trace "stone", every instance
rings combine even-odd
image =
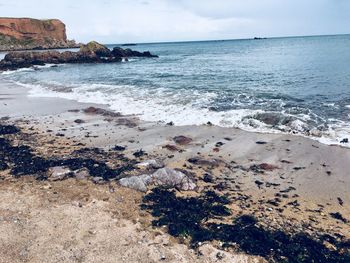
[[[214,167],[218,167],[223,162],[222,160],[211,158],[213,159],[206,159],[199,157],[195,157],[188,159],[188,163],[189,162],[192,164],[206,166]]]
[[[163,168],[158,170],[152,175],[153,181],[154,181],[156,185],[161,185],[161,186],[177,188],[184,191],[193,190],[197,187],[193,180],[189,178],[190,177],[181,172],[173,169],[167,168]]]
[[[72,172],[69,168],[60,166],[54,166],[56,167],[51,167],[48,171],[48,178],[50,181],[54,181],[63,180],[69,177],[72,173]]]
[[[75,177],[76,179],[81,180],[88,178],[90,175],[89,171],[87,170],[89,169],[83,168],[82,169],[75,171],[74,170]]]
[[[182,145],[186,145],[192,142],[192,139],[188,137],[181,135],[179,136],[175,136],[173,139],[176,144]]]
[[[145,192],[149,189],[148,188],[147,186],[152,182],[152,177],[149,175],[143,174],[145,175],[134,176],[123,178],[119,180],[119,184],[125,187],[127,187],[138,191]]]
[[[179,171],[173,169],[167,168],[162,168],[157,170],[157,171],[150,175],[146,174],[134,176],[123,178],[119,180],[119,184],[126,187],[143,192],[147,192],[149,185],[163,186],[169,188],[175,188],[186,191],[193,190],[197,187],[195,182],[187,175]]]

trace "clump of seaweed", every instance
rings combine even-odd
[[[238,244],[240,249],[245,252],[252,255],[262,256],[272,262],[350,262],[350,255],[345,253],[342,254],[340,248],[349,247],[348,244],[338,242],[325,237],[314,238],[304,233],[300,233],[295,235],[291,235],[283,231],[274,231],[265,229],[259,225],[257,220],[254,216],[248,215],[244,215],[234,218],[232,224],[222,223],[214,223],[212,219],[224,219],[231,215],[230,211],[226,206],[229,202],[225,196],[221,196],[212,191],[205,192],[198,197],[178,197],[173,190],[160,188],[156,188],[144,197],[141,208],[150,211],[155,218],[152,222],[153,226],[167,226],[170,234],[176,237],[185,236],[190,239],[190,244],[195,247],[199,244],[199,242],[216,240],[224,242],[225,245]],[[333,245],[339,249],[335,251],[327,248],[322,241],[332,242]]]
[[[106,163],[91,158],[92,156],[104,154],[102,150],[97,148],[84,148],[75,152],[74,154],[82,155],[86,155],[89,157],[66,158],[68,159],[60,158],[45,158],[34,154],[32,148],[25,145],[13,146],[9,140],[5,138],[0,138],[0,170],[11,169],[10,171],[12,175],[17,177],[27,175],[42,175],[38,178],[42,180],[47,178],[41,174],[48,171],[49,168],[57,166],[64,166],[68,167],[72,170],[78,170],[82,168],[85,168],[89,170],[89,174],[93,177],[101,177],[105,180],[118,179],[124,172],[134,170],[134,162],[126,162],[117,168],[115,169],[110,168]],[[8,125],[7,126],[1,125],[0,126],[1,135],[18,133],[20,131],[17,127]]]

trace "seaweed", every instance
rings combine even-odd
[[[323,243],[324,240],[330,242],[335,246],[339,248],[350,248],[349,244],[345,242],[341,243],[327,236],[313,237],[305,233],[299,233],[293,235],[281,230],[271,230],[263,228],[255,217],[251,215],[244,215],[238,216],[233,219],[231,224],[225,223],[217,223],[217,220],[225,219],[232,214],[226,205],[230,202],[225,196],[221,196],[212,191],[203,192],[199,197],[178,197],[173,190],[159,188],[155,188],[143,198],[143,202],[141,208],[149,211],[156,218],[152,221],[152,225],[158,227],[163,226],[167,226],[169,234],[176,237],[180,237],[184,236],[189,238],[191,246],[196,247],[202,242],[217,240],[223,242],[225,246],[238,244],[240,250],[246,253],[253,255],[261,256],[273,262],[350,262],[350,255],[345,253],[341,254],[339,250],[334,251],[327,248]],[[212,219],[216,219],[214,223]]]
[[[19,132],[21,130],[15,126],[11,125],[1,125],[0,123],[0,135],[14,134]]]
[[[11,174],[17,177],[25,175],[31,175],[38,174],[41,180],[45,180],[45,176],[40,177],[40,173],[47,172],[50,167],[59,166],[64,166],[68,167],[72,170],[78,170],[82,168],[87,168],[91,176],[96,177],[101,177],[106,181],[120,177],[122,173],[134,169],[134,162],[129,162],[115,169],[113,169],[103,162],[95,160],[91,158],[70,158],[66,159],[52,158],[48,159],[35,155],[30,147],[24,145],[16,146],[12,146],[8,139],[0,138],[0,169],[6,169],[11,167]],[[75,154],[91,153],[95,154],[103,154],[103,151],[97,148],[84,148],[75,152]]]

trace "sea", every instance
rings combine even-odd
[[[138,44],[129,48],[140,51],[149,50],[160,58],[132,58],[126,62],[107,64],[64,64],[57,67],[47,66],[0,73],[0,80],[11,81],[28,89],[30,97],[57,97],[84,102],[104,104],[114,111],[139,116],[142,120],[167,123],[172,122],[176,125],[200,125],[209,123],[224,127],[234,127],[253,132],[294,134],[311,138],[326,144],[338,144],[342,141],[344,146],[350,146],[344,139],[350,139],[350,35],[339,35],[335,36],[321,36],[209,41]],[[116,45],[106,45],[112,49]]]

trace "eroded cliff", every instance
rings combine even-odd
[[[40,20],[29,18],[0,18],[0,51],[11,50],[37,49],[64,48],[75,47],[78,45],[73,41],[67,40],[65,24],[57,19]]]

